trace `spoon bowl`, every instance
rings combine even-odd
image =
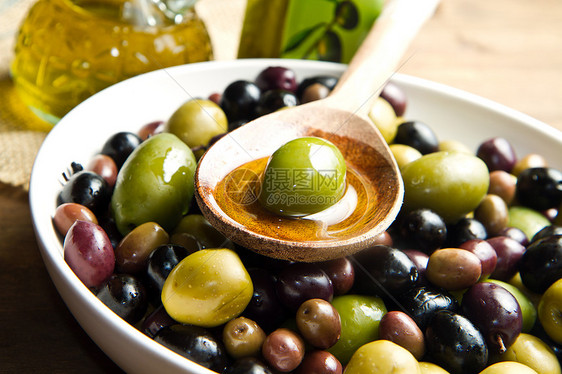
[[[358,116],[351,116],[345,111],[312,104],[308,107],[301,106],[291,110],[277,112],[259,119],[260,130],[270,134],[266,136],[253,130],[253,126],[243,126],[222,139],[219,146],[214,146],[201,158],[196,177],[196,197],[202,212],[212,225],[235,242],[266,256],[293,261],[323,261],[352,254],[370,245],[390,225],[400,209],[403,192],[403,185],[394,160],[383,142],[379,141],[380,133],[371,125],[367,127],[366,120]],[[377,194],[360,200],[353,221],[343,232],[332,238],[311,240],[306,231],[295,231],[293,226],[280,226],[268,233],[258,227],[266,224],[258,219],[248,222],[226,214],[219,204],[217,186],[232,170],[252,160],[268,156],[289,140],[308,136],[322,137],[335,144],[342,153],[349,167],[354,168]],[[295,120],[310,115],[310,127]],[[314,123],[327,123],[320,128],[314,127]],[[342,122],[332,121],[334,117],[339,117]],[[288,234],[282,230],[293,230]],[[298,225],[303,220],[295,220]],[[340,128],[341,122],[346,124]]]
[[[383,137],[367,116],[367,112],[385,84],[397,68],[410,42],[424,22],[432,15],[439,0],[394,0],[385,6],[384,10],[329,97],[314,102],[275,112],[257,119],[228,134],[215,143],[200,159],[195,177],[195,196],[202,212],[212,225],[233,241],[260,254],[280,259],[309,262],[328,260],[353,254],[373,244],[377,237],[389,227],[401,208],[403,197],[403,185],[398,167]],[[259,219],[241,220],[236,212],[227,214],[218,202],[224,192],[216,190],[219,183],[238,167],[252,160],[269,156],[280,146],[293,139],[306,136],[318,136],[331,141],[340,149],[348,165],[358,172],[375,194],[359,197],[353,224],[336,236],[321,239],[311,238],[308,232],[291,223],[265,227]]]

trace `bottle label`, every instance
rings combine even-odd
[[[284,58],[309,59],[348,63],[351,59],[371,28],[374,22],[381,12],[384,0],[290,0],[287,8],[282,36],[279,56]]]

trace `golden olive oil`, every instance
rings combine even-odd
[[[205,26],[192,7],[182,14],[172,17],[163,13],[152,0],[39,0],[30,10],[20,29],[16,42],[15,57],[11,66],[11,74],[16,88],[23,101],[41,118],[53,124],[80,102],[97,92],[119,81],[153,70],[187,63],[204,61],[212,59],[212,46]]]

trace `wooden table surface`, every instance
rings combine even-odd
[[[411,57],[401,72],[437,81],[481,95],[526,113],[562,130],[562,2],[558,0],[443,0],[436,15],[423,30],[411,49]],[[43,264],[32,229],[27,193],[20,189],[0,184],[0,373],[111,373],[120,371],[89,338],[75,321],[56,291]]]

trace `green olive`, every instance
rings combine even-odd
[[[303,216],[319,212],[333,205],[343,196],[346,186],[346,164],[343,156],[335,145],[324,139],[313,137],[302,137],[288,142],[275,151],[270,158],[263,176],[259,200],[263,207],[276,214],[287,216]]]
[[[431,209],[442,217],[448,223],[453,223],[475,209],[487,193],[489,182],[489,175],[487,166],[482,160],[475,156],[461,152],[451,152],[441,151],[428,154],[404,166],[401,170],[405,188],[404,204],[406,210],[413,210],[423,208]]]
[[[496,236],[508,225],[508,207],[504,200],[500,196],[493,194],[487,194],[475,210],[474,213],[474,218],[480,221],[484,226],[489,236]]]
[[[368,115],[371,120],[376,126],[385,140],[389,144],[393,142],[397,132],[398,126],[401,122],[398,121],[394,110],[390,103],[381,97],[378,97],[371,108]]]
[[[518,176],[520,172],[528,168],[537,167],[547,167],[548,163],[546,159],[541,155],[533,153],[526,155],[518,160],[511,171],[512,175]]]
[[[524,232],[529,240],[539,231],[546,226],[550,225],[549,220],[542,214],[530,208],[519,206],[511,206],[508,211],[509,221],[508,226],[518,228]]]
[[[199,243],[204,248],[214,248],[229,247],[230,241],[210,224],[203,215],[197,214],[190,214],[183,217],[175,228],[172,234],[177,238],[182,234],[186,234],[195,237]]]
[[[423,362],[419,362],[419,366],[421,371],[421,374],[449,374],[449,372],[437,365],[433,363],[429,362],[421,361]]]
[[[422,157],[422,154],[416,149],[408,145],[400,144],[391,144],[389,147],[400,169],[404,167],[407,164]]]
[[[228,249],[203,249],[188,256],[175,266],[164,283],[161,297],[163,305],[166,311],[172,318],[181,323],[207,327],[214,327],[225,323],[241,314],[251,300],[253,293],[253,286],[250,276],[236,253]]]
[[[146,222],[155,222],[162,226],[167,232],[171,232],[189,208],[194,192],[194,177],[196,165],[195,157],[189,147],[173,134],[163,133],[151,137],[139,145],[129,156],[119,172],[111,202],[111,206],[117,227],[124,236],[135,227]]]
[[[517,362],[511,361],[507,361],[503,362],[499,362],[489,366],[478,374],[503,374],[507,373],[512,374],[538,374],[537,372],[526,365]]]
[[[332,304],[339,314],[341,321],[341,334],[340,338],[328,351],[334,355],[344,365],[348,362],[355,351],[363,345],[379,338],[379,325],[383,316],[387,311],[386,307],[382,299],[378,297],[349,294],[340,296],[334,298]]]
[[[148,222],[138,226],[123,238],[115,249],[115,253],[116,265],[120,271],[132,274],[141,272],[146,269],[148,258],[152,251],[161,245],[167,244],[169,240],[169,236],[161,226],[153,222]]]
[[[345,370],[345,374],[420,374],[421,372],[418,362],[415,358],[409,351],[395,343],[388,340],[376,340],[360,347],[353,355]]]
[[[561,366],[555,354],[547,344],[537,337],[526,333],[521,333],[512,345],[500,357],[500,361],[514,361],[525,365],[533,369],[538,373],[547,374],[561,374]]]
[[[213,137],[227,132],[228,128],[228,122],[225,114],[219,105],[209,100],[194,99],[188,101],[179,107],[172,115],[169,119],[165,127],[165,131],[176,135],[191,148],[202,146],[206,146]]]
[[[468,146],[461,142],[456,140],[444,140],[439,142],[439,151],[455,151],[462,152],[470,154],[474,154],[473,153]]]
[[[254,321],[245,317],[237,317],[237,318],[230,320],[225,326],[222,334],[225,347],[227,351],[233,358],[237,358],[253,356],[258,356],[261,352],[262,346],[266,338],[266,335],[262,328]]]

